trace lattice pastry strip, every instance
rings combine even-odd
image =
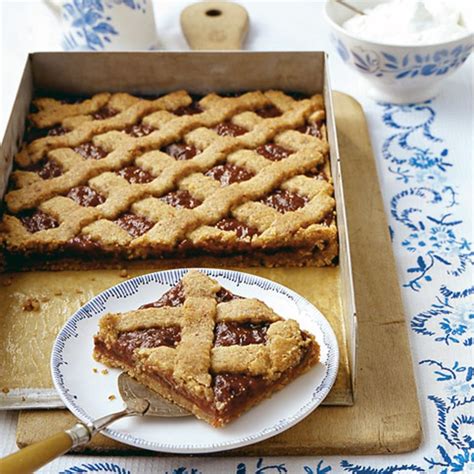
[[[296,321],[283,319],[260,300],[241,298],[222,288],[216,281],[193,269],[185,275],[182,280],[158,301],[140,309],[126,313],[105,315],[101,320],[99,332],[95,338],[94,356],[100,361],[123,368],[158,392],[183,406],[215,426],[220,426],[226,423],[316,363],[319,356],[319,348],[313,337],[300,329]],[[222,384],[228,388],[223,391]]]

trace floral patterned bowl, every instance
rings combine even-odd
[[[349,9],[335,2],[328,0],[325,6],[325,17],[331,28],[331,39],[341,59],[350,67],[359,73],[370,85],[369,94],[376,99],[393,103],[411,103],[425,101],[437,95],[444,79],[450,75],[466,61],[472,51],[474,36],[472,32],[457,40],[421,46],[392,45],[379,43],[361,39],[346,31],[341,25],[353,15]],[[363,9],[373,7],[382,1],[374,0],[370,1],[359,1],[357,7]]]

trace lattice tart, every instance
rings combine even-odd
[[[123,369],[143,384],[191,412],[199,418],[217,427],[225,425],[262,400],[282,388],[319,361],[319,346],[312,335],[300,329],[296,321],[283,319],[260,300],[242,298],[221,287],[218,282],[193,269],[185,275],[180,282],[156,301],[131,312],[104,315],[100,320],[99,331],[94,340],[94,357],[107,365]]]
[[[81,101],[64,101],[48,98],[34,100],[36,111],[30,114],[26,143],[16,157],[4,203],[0,234],[4,267],[17,269],[35,267],[66,268],[85,265],[99,267],[125,260],[148,259],[179,259],[216,257],[232,264],[261,265],[331,265],[337,255],[337,232],[335,222],[335,208],[326,137],[324,104],[321,95],[305,98],[288,95],[280,91],[250,92],[226,98],[213,93],[199,99],[182,90],[153,99],[138,98],[125,93],[102,93]]]

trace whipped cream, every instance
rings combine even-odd
[[[373,8],[364,10],[365,15],[356,15],[345,22],[342,27],[349,32],[362,39],[388,44],[401,45],[426,45],[454,40],[462,37],[472,31],[472,5],[471,0],[393,0],[380,4]]]

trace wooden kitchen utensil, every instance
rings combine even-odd
[[[182,29],[190,47],[194,50],[237,50],[242,48],[242,44],[247,33],[249,24],[249,18],[246,9],[236,3],[224,2],[219,1],[217,2],[201,2],[193,4],[184,9],[181,14],[181,23]]]
[[[164,399],[156,393],[137,382],[123,372],[118,378],[118,388],[126,406],[124,410],[100,418],[89,424],[79,422],[74,426],[20,450],[0,460],[0,474],[15,474],[33,472],[71,449],[86,445],[90,442],[93,436],[114,422],[128,416],[182,417],[191,415],[186,410]]]

